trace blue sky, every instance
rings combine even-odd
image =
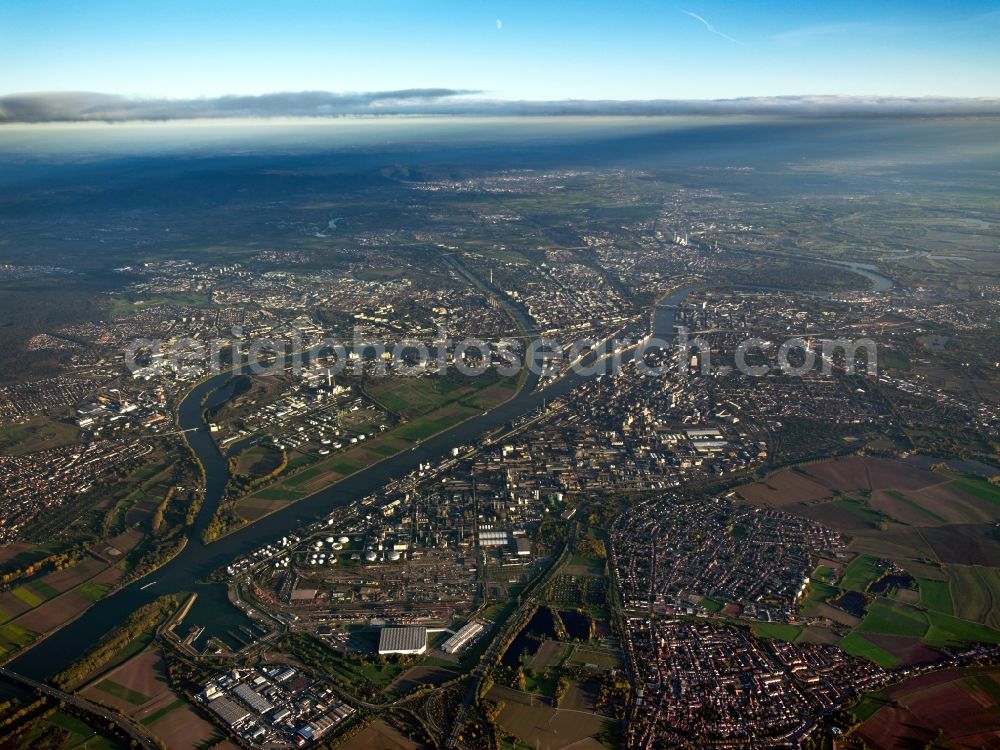
[[[505,99],[694,99],[806,94],[985,96],[1000,96],[1000,2],[750,2],[739,4],[703,1],[525,2],[342,0],[83,1],[1,0],[0,5],[0,94],[41,91],[95,91],[127,95],[180,98],[306,90],[375,91],[435,86],[481,90],[485,97]]]

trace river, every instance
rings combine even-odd
[[[541,389],[536,389],[537,376],[532,373],[516,396],[482,416],[476,416],[375,465],[205,546],[199,537],[217,507],[228,480],[228,466],[203,420],[203,409],[226,400],[233,376],[243,371],[221,373],[198,384],[185,396],[178,409],[179,428],[189,430],[187,440],[205,468],[205,499],[184,551],[157,571],[103,599],[78,618],[17,657],[8,665],[11,670],[40,681],[65,668],[112,628],[122,623],[129,613],[164,594],[181,591],[198,593],[198,599],[187,620],[221,632],[244,620],[242,614],[228,602],[224,585],[198,582],[243,555],[280,538],[284,534],[329,514],[334,508],[364,498],[392,479],[403,477],[423,463],[435,463],[445,458],[453,447],[474,442],[483,433],[501,427],[542,406],[544,402],[565,394],[600,373],[581,374],[571,371],[565,377]],[[656,319],[657,334],[663,337],[673,336],[673,315],[658,312]],[[679,289],[663,300],[664,305],[677,305],[689,294],[690,288]],[[526,329],[531,329],[521,310],[513,309],[515,316]],[[142,589],[152,580],[157,583]]]
[[[582,374],[571,370],[563,379],[537,390],[537,376],[532,374],[515,397],[487,413],[465,421],[402,452],[205,546],[199,537],[217,507],[228,480],[228,466],[204,422],[203,409],[226,400],[235,372],[223,373],[201,382],[188,393],[177,410],[180,429],[191,430],[186,438],[205,469],[205,499],[186,546],[180,554],[157,571],[103,599],[78,618],[14,659],[8,666],[13,671],[41,681],[69,665],[112,628],[122,623],[129,613],[164,594],[181,591],[198,593],[198,599],[187,620],[206,626],[210,632],[223,632],[244,620],[242,613],[229,603],[223,584],[198,582],[239,557],[276,540],[281,536],[329,514],[335,508],[363,498],[393,479],[397,479],[418,468],[421,463],[437,463],[449,454],[452,447],[472,443],[485,432],[504,426],[600,374],[604,368],[593,368],[595,372]],[[653,318],[653,334],[664,341],[673,341],[675,317],[674,309],[695,287],[686,287],[676,290],[660,301]],[[508,308],[526,330],[532,328],[523,311],[513,306]],[[876,275],[892,286],[892,281],[867,269],[852,269],[879,284]],[[485,290],[485,285],[469,273],[468,279]]]
[[[891,290],[895,285],[893,280],[879,272],[877,266],[872,264],[850,261],[824,260],[820,260],[817,262],[848,268],[853,272],[868,279],[872,282],[872,291],[879,292],[885,292]]]

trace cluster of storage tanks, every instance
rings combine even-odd
[[[350,540],[347,536],[341,536],[337,538],[329,536],[322,540],[317,540],[311,544],[308,559],[309,565],[317,565],[336,564],[337,558],[335,553],[340,552]],[[326,552],[327,546],[331,550],[332,554]]]
[[[365,560],[370,563],[378,562],[379,560],[396,562],[402,559],[402,552],[398,550],[385,550],[381,556],[373,543],[369,543],[366,547],[365,556]]]

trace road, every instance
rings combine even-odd
[[[43,683],[38,682],[22,675],[13,672],[5,668],[0,668],[0,676],[36,690],[107,722],[113,723],[141,746],[150,750],[158,750],[159,746],[141,727],[120,714],[104,708],[78,696],[69,694]]]

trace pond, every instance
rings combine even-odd
[[[873,594],[880,595],[886,593],[894,588],[911,588],[913,584],[913,578],[907,574],[893,574],[885,576],[874,583],[870,586],[869,591]]]
[[[584,640],[588,640],[590,635],[590,623],[589,619],[586,615],[573,610],[564,611],[560,610],[559,615],[563,622],[570,638]]]
[[[538,609],[526,625],[513,640],[502,658],[502,662],[504,666],[515,668],[519,666],[523,656],[532,656],[537,652],[542,638],[556,638],[554,619],[550,610],[543,607]]]
[[[830,601],[832,605],[856,617],[860,618],[864,616],[867,600],[864,595],[853,591],[846,592],[836,599]]]

